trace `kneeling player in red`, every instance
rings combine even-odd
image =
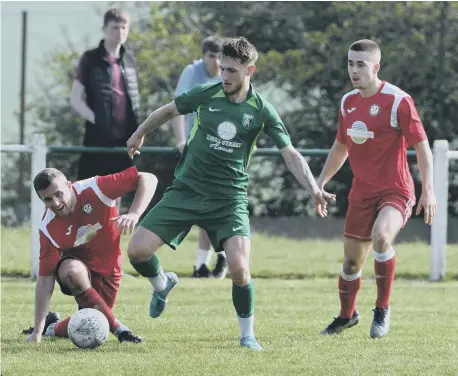
[[[68,337],[67,331],[69,318],[58,322],[59,317],[53,313],[47,314],[56,279],[64,295],[74,296],[79,308],[96,308],[106,316],[110,325],[110,331],[122,342],[142,342],[142,338],[135,335],[124,325],[116,319],[112,311],[115,302],[121,279],[121,260],[120,235],[132,232],[140,217],[150,203],[157,186],[157,179],[153,174],[138,172],[134,166],[121,172],[105,176],[98,176],[73,183],[69,182],[62,172],[53,168],[48,168],[39,173],[34,179],[34,188],[46,206],[39,233],[40,239],[40,255],[39,274],[36,285],[35,306],[35,326],[26,340],[40,343],[42,336]],[[135,197],[128,213],[123,215],[119,215],[115,199],[135,190]]]
[[[417,216],[424,209],[424,222],[431,225],[436,209],[436,200],[433,188],[433,170],[432,155],[424,129],[412,99],[409,95],[390,83],[380,80],[377,75],[380,68],[381,50],[374,41],[362,40],[351,44],[348,53],[348,72],[355,89],[342,97],[339,113],[339,126],[336,139],[331,149],[317,184],[322,188],[342,166],[348,156],[354,177],[349,197],[349,202],[344,231],[344,260],[338,286],[341,305],[340,315],[320,333],[324,335],[336,334],[359,323],[359,314],[356,310],[356,298],[361,285],[361,272],[371,247],[374,251],[377,295],[370,335],[373,339],[388,335],[390,315],[390,295],[395,272],[396,259],[392,243],[411,215],[415,200],[414,183],[407,164],[406,149],[410,146],[415,148],[422,181],[422,192],[416,212]]]

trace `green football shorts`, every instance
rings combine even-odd
[[[192,226],[196,225],[205,230],[216,252],[223,251],[223,241],[235,235],[244,235],[250,238],[250,232],[248,206],[248,200],[244,198],[230,199],[221,199],[209,198],[194,191],[179,181],[175,180],[165,192],[161,200],[145,216],[140,225],[158,235],[167,244],[174,249],[180,244],[189,232]]]

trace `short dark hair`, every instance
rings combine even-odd
[[[379,58],[380,60],[381,54],[381,50],[378,44],[375,42],[371,40],[367,39],[362,39],[364,40],[359,40],[351,44],[349,48],[349,50],[360,52],[367,52],[376,54]]]
[[[107,26],[108,23],[112,21],[119,22],[124,22],[128,23],[129,21],[129,17],[128,12],[119,8],[112,8],[105,12],[104,16],[103,25]]]
[[[221,37],[215,35],[205,38],[202,42],[201,48],[203,56],[206,52],[210,51],[214,53],[219,53],[221,52],[224,39]]]
[[[241,63],[244,64],[248,62],[250,64],[254,64],[258,58],[258,54],[256,49],[246,38],[242,37],[235,38],[229,38],[223,43],[222,54],[225,57],[230,57],[236,59],[240,59]]]
[[[34,188],[37,194],[38,194],[38,192],[45,189],[49,187],[49,186],[54,180],[58,178],[62,178],[66,179],[65,175],[59,170],[54,168],[46,168],[36,175],[33,182]]]

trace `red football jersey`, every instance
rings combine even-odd
[[[77,198],[75,209],[69,217],[58,217],[51,210],[47,209],[43,217],[40,228],[40,253],[39,276],[50,276],[54,274],[61,252],[78,257],[89,269],[102,275],[121,276],[121,263],[120,232],[115,226],[115,222],[110,222],[111,218],[118,216],[118,212],[115,200],[120,197],[136,189],[139,176],[136,167],[131,167],[121,172],[105,176],[98,176],[73,183],[73,189]]]
[[[337,141],[347,146],[349,161],[354,177],[349,199],[368,198],[373,197],[389,190],[397,191],[410,197],[415,197],[413,180],[408,167],[406,152],[407,148],[427,139],[423,126],[411,97],[394,85],[383,82],[378,92],[371,97],[363,98],[357,89],[350,92],[342,97],[339,115],[339,126],[337,134]]]

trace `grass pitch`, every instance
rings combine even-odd
[[[256,279],[256,330],[258,339],[267,351],[257,354],[238,347],[238,324],[231,301],[231,281],[183,279],[170,295],[169,306],[160,318],[152,319],[147,315],[151,289],[147,281],[127,276],[123,281],[115,313],[128,327],[146,339],[141,345],[119,344],[113,336],[98,350],[80,350],[66,339],[47,339],[38,345],[26,343],[21,331],[33,323],[33,298],[34,284],[25,280],[3,279],[2,286],[2,352],[4,376],[23,375],[59,376],[64,375],[253,375],[407,375],[456,376],[458,372],[457,325],[456,315],[458,282],[436,283],[413,281],[396,281],[392,301],[392,323],[389,337],[375,341],[368,336],[376,288],[374,280],[365,280],[360,295],[358,308],[362,316],[360,324],[334,338],[323,338],[318,334],[338,312],[338,300],[335,280],[327,279],[300,280]],[[75,312],[73,299],[56,292],[51,307],[65,315]]]
[[[129,276],[123,279],[115,310],[116,317],[146,340],[142,345],[119,344],[113,336],[98,350],[80,350],[66,339],[46,339],[40,345],[26,343],[21,331],[33,324],[34,296],[34,283],[25,278],[4,277],[15,273],[25,275],[29,272],[30,258],[29,233],[25,230],[2,229],[2,301],[1,324],[2,376],[27,375],[59,376],[84,375],[168,375],[257,375],[334,375],[338,376],[377,375],[405,375],[458,376],[458,322],[456,318],[458,289],[456,278],[458,259],[458,247],[449,246],[447,256],[447,282],[431,283],[426,281],[429,271],[429,247],[424,244],[403,244],[396,246],[398,269],[392,299],[391,331],[388,337],[381,340],[370,339],[369,333],[376,290],[371,257],[365,268],[363,286],[358,299],[358,309],[362,317],[360,324],[337,337],[325,338],[318,334],[338,313],[337,277],[342,260],[342,244],[338,241],[320,242],[291,240],[254,235],[253,240],[252,266],[256,289],[256,331],[259,342],[265,347],[266,352],[254,353],[238,347],[238,324],[231,300],[231,281],[189,279],[195,255],[195,233],[176,251],[161,250],[159,254],[165,269],[175,271],[181,276],[181,282],[170,295],[169,307],[159,319],[151,319],[147,314],[152,289],[146,280]],[[77,309],[72,298],[64,296],[56,288],[51,307],[65,317]],[[134,273],[126,262],[124,270]]]

